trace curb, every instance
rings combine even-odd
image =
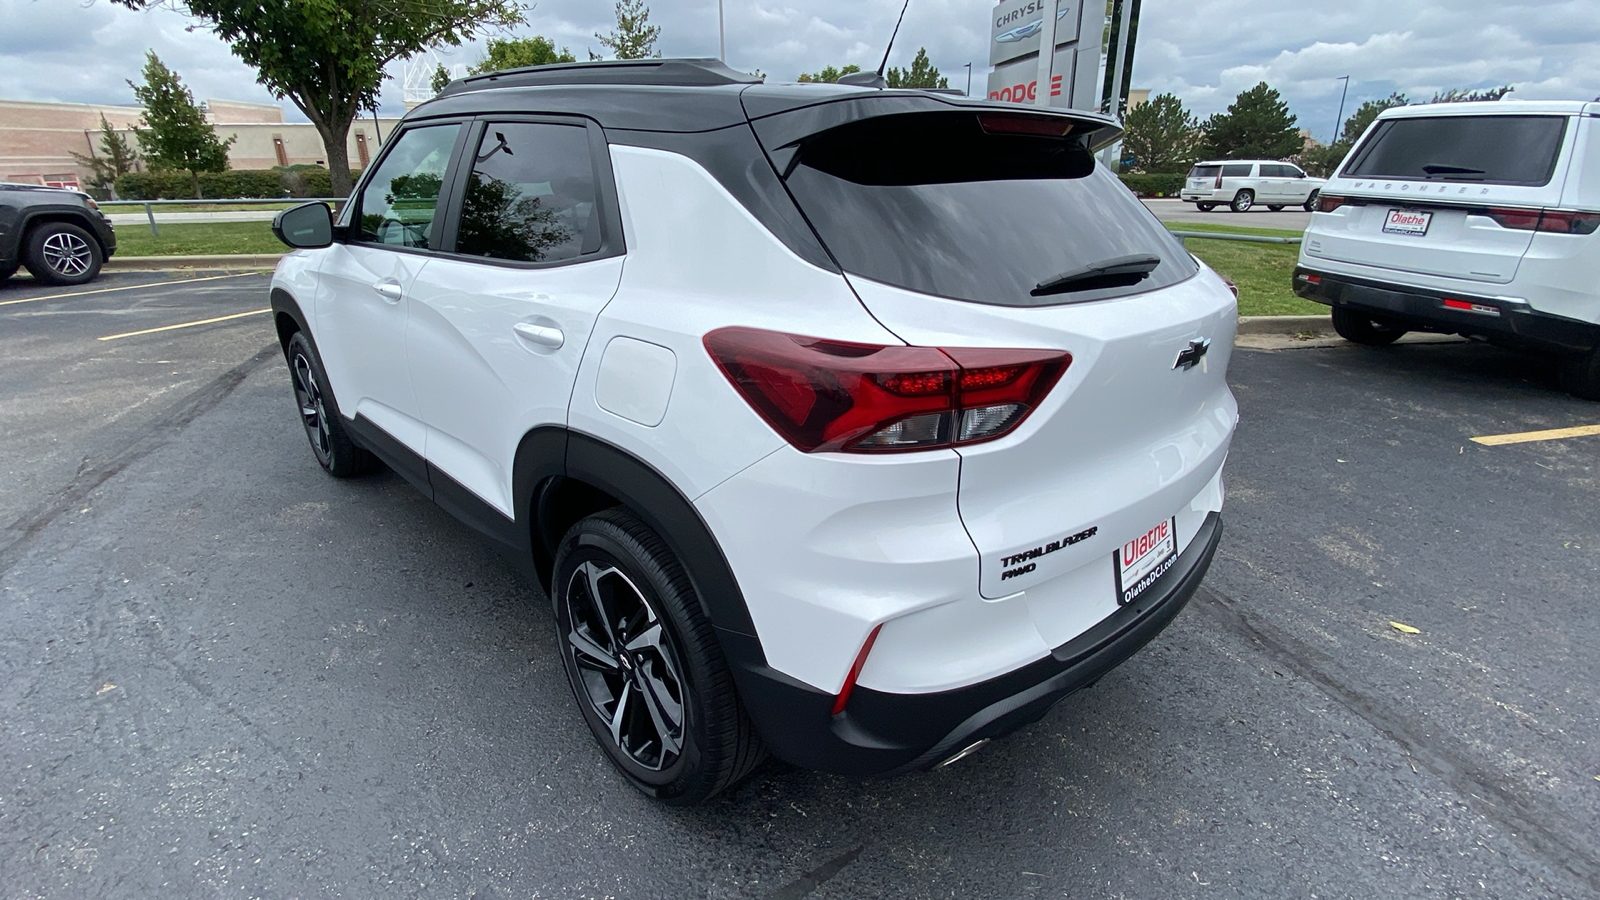
[[[104,262],[104,269],[110,271],[141,271],[183,269],[246,269],[275,267],[283,254],[237,254],[229,255],[152,256],[140,257],[114,257]]]
[[[1322,316],[1241,316],[1238,320],[1237,333],[1242,335],[1257,334],[1272,334],[1295,335],[1304,333],[1323,334],[1332,332],[1331,315]]]

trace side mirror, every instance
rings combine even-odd
[[[331,212],[323,202],[312,201],[281,211],[273,218],[272,229],[273,235],[289,247],[299,249],[315,249],[329,246],[333,239],[333,225]]]

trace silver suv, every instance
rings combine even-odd
[[[1326,180],[1309,176],[1292,163],[1261,160],[1223,160],[1198,162],[1189,172],[1180,194],[1181,200],[1195,203],[1201,211],[1210,211],[1219,205],[1226,205],[1235,212],[1244,212],[1258,205],[1266,205],[1271,211],[1279,211],[1289,206],[1299,206],[1309,212],[1315,207],[1317,195]]]

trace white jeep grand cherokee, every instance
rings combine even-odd
[[[335,223],[320,203],[284,211],[273,227],[293,247],[274,275],[271,300],[304,425],[318,460],[334,476],[356,475],[380,458],[447,509],[519,555],[553,601],[560,648],[578,706],[609,759],[634,785],[669,803],[702,801],[745,775],[766,755],[836,773],[885,773],[937,766],[1028,722],[1129,656],[1170,622],[1200,583],[1220,538],[1221,471],[1237,416],[1225,379],[1237,307],[1225,282],[1196,261],[1091,155],[1119,133],[1103,116],[975,102],[933,92],[827,85],[763,85],[712,60],[653,60],[534,68],[465,79],[408,114]]]

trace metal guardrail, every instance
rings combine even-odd
[[[1301,244],[1303,239],[1299,237],[1282,237],[1215,232],[1204,232],[1169,229],[1172,234],[1181,238],[1195,238],[1242,242],[1276,244]]]
[[[132,206],[142,207],[146,215],[152,236],[159,236],[153,207],[162,206],[193,206],[278,205],[318,201],[332,205],[336,209],[348,198],[301,198],[286,197],[282,198],[228,199],[185,199],[163,200],[124,200],[100,201],[98,205],[103,208]]]

